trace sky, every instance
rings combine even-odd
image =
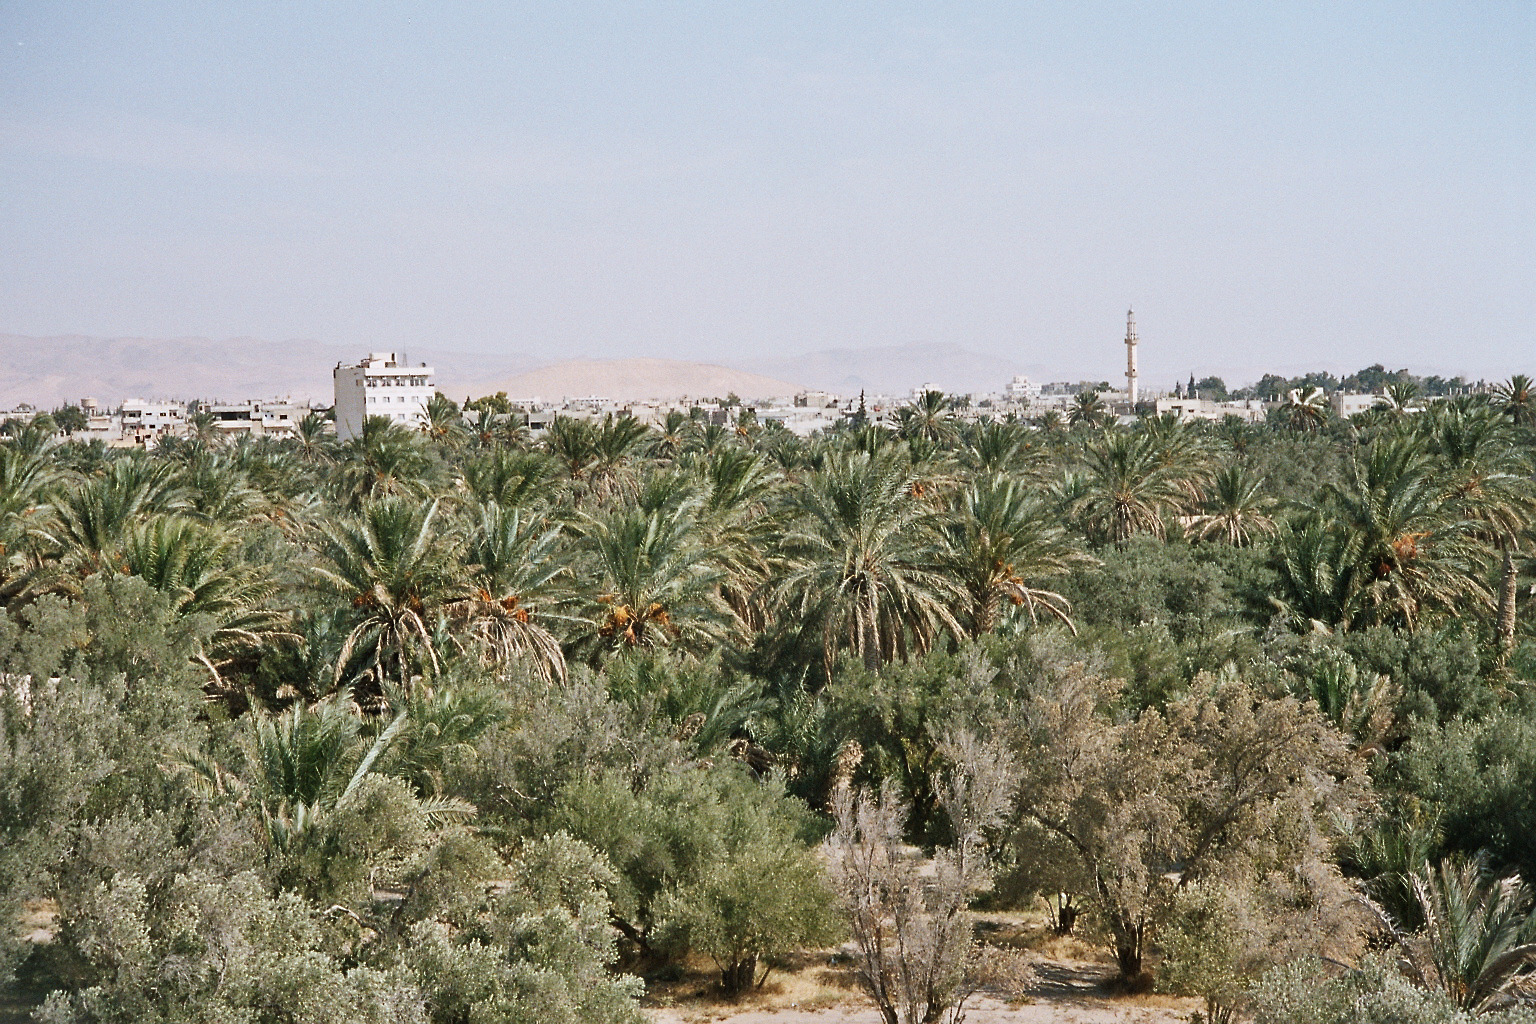
[[[344,346],[525,354],[537,358],[655,356],[740,362],[819,350],[944,342],[1077,378],[1122,373],[1125,310],[1137,309],[1143,380],[1370,365],[1494,377],[1536,369],[1536,2],[1370,3],[841,3],[828,0],[720,3],[293,3],[0,0],[0,334],[305,339]]]

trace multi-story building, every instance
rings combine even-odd
[[[1041,393],[1041,385],[1032,381],[1027,376],[1017,375],[1012,377],[1006,389],[1006,395],[1009,400],[1017,403],[1026,405],[1038,399]]]
[[[433,369],[424,364],[413,367],[397,360],[395,352],[374,352],[356,366],[337,365],[333,372],[337,438],[344,442],[360,435],[366,417],[381,416],[405,426],[420,427],[426,424],[426,406],[434,392]]]
[[[262,401],[248,400],[243,402],[205,405],[202,410],[213,414],[216,428],[225,436],[267,436],[282,438],[295,436],[297,425],[311,410],[305,406],[296,404],[286,399]]]
[[[153,446],[161,436],[179,435],[184,432],[186,408],[181,402],[153,401],[138,399],[129,399],[123,402],[119,412],[121,441],[143,447]]]

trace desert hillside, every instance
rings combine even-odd
[[[1001,390],[1014,374],[1024,373],[1041,380],[1042,368],[968,350],[955,344],[935,343],[853,349],[830,349],[789,356],[771,356],[741,361],[753,370],[773,376],[790,374],[810,387],[852,396],[863,390],[875,394],[903,394],[924,383],[949,392],[993,392]]]
[[[656,399],[723,397],[732,392],[745,399],[791,396],[804,386],[774,378],[712,364],[651,358],[613,360],[570,360],[479,385],[478,390],[487,393],[503,391],[515,399],[559,400],[568,397],[600,396],[621,401]]]

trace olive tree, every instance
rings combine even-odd
[[[1347,817],[1363,798],[1362,771],[1346,737],[1307,706],[1290,697],[1266,698],[1236,679],[1198,675],[1188,695],[1162,709],[1149,708],[1132,718],[1115,716],[1117,686],[1084,663],[1048,662],[1025,686],[1020,708],[1018,800],[1020,843],[1036,845],[1070,865],[1085,882],[1097,918],[1108,934],[1123,981],[1142,981],[1148,938],[1171,913],[1174,896],[1201,879],[1220,878],[1248,887],[1269,873],[1306,867],[1327,872],[1329,815]]]

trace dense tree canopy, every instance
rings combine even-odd
[[[15,424],[0,449],[0,906],[43,925],[0,932],[0,972],[37,994],[47,1021],[272,1020],[279,1003],[314,1021],[636,1020],[637,973],[692,951],[713,958],[726,990],[756,984],[788,951],[838,934],[815,846],[830,831],[839,858],[864,850],[902,878],[901,840],[915,842],[956,878],[956,909],[997,878],[996,900],[1065,895],[1133,979],[1161,956],[1168,979],[1225,1006],[1300,934],[1349,959],[1370,927],[1342,909],[1353,879],[1414,926],[1409,882],[1446,857],[1482,855],[1487,872],[1536,877],[1530,790],[1536,648],[1530,601],[1536,514],[1530,382],[1518,376],[1487,395],[1449,397],[1382,371],[1388,406],[1352,421],[1334,420],[1310,382],[1261,381],[1279,404],[1269,424],[1190,424],[1151,416],[1118,425],[1091,391],[1063,418],[965,422],[952,400],[930,391],[885,424],[868,415],[808,440],[742,412],[724,428],[677,412],[654,428],[627,417],[561,418],[535,437],[503,397],[433,402],[424,431],[371,419],[359,438],[338,446],[315,416],[290,440],[223,441],[203,431],[136,453],[71,439],[71,417]],[[992,751],[983,825],[955,817],[977,769],[956,767],[964,746]],[[970,920],[939,944],[949,991],[962,992]],[[881,914],[843,892],[857,934],[885,934]],[[1446,869],[1435,885],[1483,885]]]

